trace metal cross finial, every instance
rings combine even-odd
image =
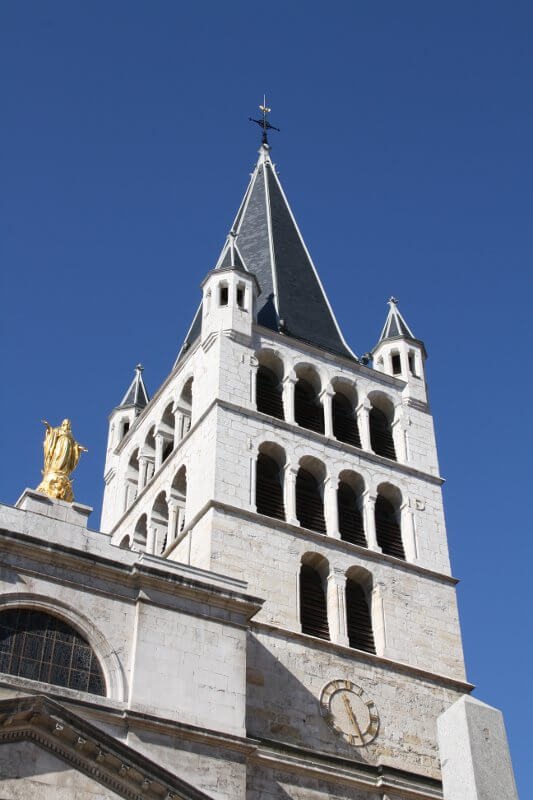
[[[279,132],[279,129],[271,125],[267,119],[267,115],[272,110],[267,105],[266,98],[266,94],[264,96],[263,104],[259,104],[259,108],[262,113],[262,118],[258,119],[253,118],[249,117],[249,121],[253,121],[261,127],[263,132],[262,135],[262,142],[265,146],[268,144],[267,131],[272,130]]]
[[[388,302],[393,304],[396,305],[398,304],[398,300],[393,296],[391,296]]]

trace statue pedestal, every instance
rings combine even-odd
[[[15,504],[16,508],[40,514],[75,525],[85,528],[88,526],[88,517],[92,512],[93,508],[76,502],[68,502],[61,500],[51,498],[32,489],[26,488]]]

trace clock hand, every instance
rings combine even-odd
[[[363,737],[352,708],[348,698],[345,693],[342,696],[346,711],[360,739],[363,740]]]

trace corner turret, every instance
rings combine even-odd
[[[407,384],[405,395],[420,402],[427,403],[427,394],[425,376],[425,362],[427,355],[424,343],[414,335],[398,308],[398,300],[392,296],[388,301],[389,311],[378,342],[371,352],[375,370],[403,379]]]

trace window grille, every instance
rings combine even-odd
[[[261,412],[280,419],[284,420],[284,414],[281,385],[275,373],[263,366],[259,366],[256,378],[256,398],[257,410]]]
[[[324,419],[323,408],[311,384],[303,379],[299,379],[295,387],[295,420],[299,426],[324,434]]]
[[[311,635],[324,639],[329,640],[330,636],[328,623],[326,599],[321,576],[310,566],[303,564],[301,568],[300,579],[300,617],[302,632]]]
[[[270,517],[285,520],[285,513],[283,497],[283,487],[280,474],[280,468],[276,461],[267,455],[260,453],[257,459],[256,490],[256,505],[258,513],[264,514]]]
[[[105,695],[105,685],[103,675],[94,652],[86,640],[70,626],[61,620],[44,612],[22,608],[8,609],[0,614],[0,671],[10,674],[99,695]]]
[[[375,648],[370,611],[364,589],[355,581],[348,579],[346,583],[346,603],[347,625],[348,638],[350,647],[372,653],[375,653]]]
[[[365,535],[362,515],[358,505],[358,498],[355,491],[351,487],[344,483],[340,483],[337,493],[338,511],[339,531],[343,540],[365,547],[367,546]]]
[[[296,484],[296,515],[301,525],[305,527],[320,533],[326,533],[326,528],[323,502],[319,484],[316,478],[309,472],[304,469],[300,468],[297,475]]]
[[[375,505],[375,518],[377,542],[381,548],[383,553],[405,560],[405,554],[402,541],[400,525],[398,523],[396,511],[393,506],[387,499],[378,494]]]
[[[396,461],[396,456],[391,427],[386,415],[378,408],[372,407],[369,415],[371,444],[373,451],[377,454],[391,459]]]
[[[340,393],[336,393],[333,397],[332,403],[333,423],[333,432],[335,437],[340,441],[348,443],[360,448],[361,443],[356,415],[349,400],[345,396]]]

